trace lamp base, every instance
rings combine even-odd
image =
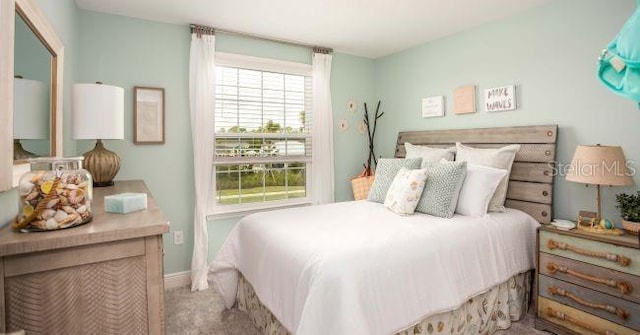
[[[38,157],[37,155],[24,149],[19,139],[14,139],[14,146],[13,150],[14,154],[14,160],[22,160],[30,158]]]
[[[108,150],[103,145],[102,140],[98,139],[94,148],[94,149],[84,154],[84,163],[83,161],[84,168],[90,172],[93,178],[93,187],[102,187],[111,186],[114,184],[113,180],[117,174],[120,168],[120,158],[115,152]]]

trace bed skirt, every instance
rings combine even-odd
[[[448,334],[458,335],[463,334],[493,334],[496,330],[509,328],[512,321],[518,321],[526,315],[530,299],[532,270],[512,277],[506,281],[470,299],[458,308],[454,310],[429,316],[395,333],[394,335],[416,335],[440,333],[445,330]],[[291,334],[260,301],[251,285],[241,274],[238,281],[237,304],[239,309],[248,313],[252,321],[262,335],[287,335]]]

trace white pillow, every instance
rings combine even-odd
[[[422,194],[427,178],[428,169],[418,169],[412,170],[402,167],[395,177],[385,197],[384,206],[391,211],[400,215],[406,215],[413,214]]]
[[[405,149],[406,153],[405,158],[422,158],[422,164],[421,168],[425,168],[428,163],[437,163],[444,159],[448,161],[453,161],[456,148],[452,147],[444,149],[440,148],[436,148],[425,146],[419,146],[411,144],[412,143],[405,142]]]
[[[485,215],[487,212],[490,201],[498,186],[507,173],[507,170],[472,164],[467,164],[467,170],[466,177],[461,188],[455,212],[462,215],[471,216],[475,217]]]
[[[509,145],[501,148],[493,149],[479,149],[465,146],[458,142],[456,145],[456,161],[467,161],[467,163],[507,170],[507,174],[505,175],[495,191],[489,205],[488,211],[505,212],[504,204],[506,196],[511,168],[516,154],[520,148],[520,145]]]

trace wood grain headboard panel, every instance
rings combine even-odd
[[[450,130],[416,131],[399,132],[395,153],[395,157],[401,158],[405,157],[404,143],[408,142],[412,144],[443,148],[454,146],[457,141],[472,147],[481,148],[496,148],[511,144],[520,144],[521,148],[516,155],[511,173],[505,206],[510,208],[519,209],[529,214],[541,223],[546,224],[550,223],[553,212],[553,163],[555,159],[558,126],[554,125],[544,125],[540,126],[529,126],[490,128]]]

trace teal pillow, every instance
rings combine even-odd
[[[409,169],[419,169],[421,164],[422,158],[416,158],[414,159],[379,159],[376,167],[374,183],[371,187],[368,197],[369,201],[384,203],[388,190],[396,176],[402,167]]]
[[[425,166],[428,170],[426,184],[423,191],[422,196],[416,208],[416,211],[439,217],[448,218],[452,217],[456,208],[459,194],[465,178],[467,162],[453,162],[429,163]]]

